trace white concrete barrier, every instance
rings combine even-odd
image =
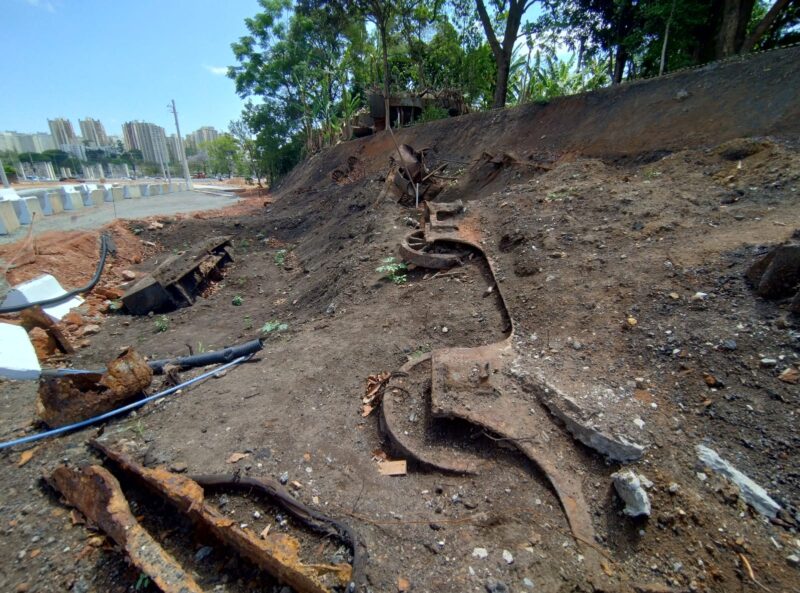
[[[31,224],[33,220],[40,221],[44,216],[40,206],[37,196],[26,196],[15,199],[9,199],[17,215],[20,224],[25,225]]]
[[[0,323],[0,376],[15,380],[34,380],[40,378],[41,368],[34,348],[27,333],[23,327],[6,323]]]
[[[45,274],[38,277],[10,288],[2,305],[8,307],[22,305],[62,296],[67,292],[51,274]],[[72,309],[82,304],[85,300],[79,296],[75,296],[65,302],[49,306],[43,306],[42,310],[54,321],[58,322]]]
[[[90,191],[89,195],[89,199],[92,203],[92,205],[98,205],[104,201],[105,195],[105,190],[99,188]]]
[[[121,201],[125,199],[124,191],[124,187],[110,187],[105,190],[105,201],[108,202]]]
[[[165,183],[161,183],[163,184],[160,184],[160,193],[163,195],[169,193],[170,193],[170,184]]]
[[[142,197],[141,190],[139,185],[125,185],[124,188],[124,199],[138,198]]]
[[[0,203],[0,235],[5,235],[13,233],[20,227],[20,223],[11,200],[2,200]]]
[[[44,215],[47,216],[60,213],[64,211],[62,196],[62,192],[58,191],[42,190],[42,192],[37,194],[37,198],[41,209]]]
[[[62,191],[63,206],[64,210],[69,211],[82,209],[84,206],[83,199],[80,192],[74,191]]]

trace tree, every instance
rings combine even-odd
[[[267,171],[264,146],[258,143],[256,136],[257,129],[254,126],[254,116],[255,108],[252,103],[247,103],[243,111],[241,118],[230,122],[229,126],[229,130],[232,136],[236,139],[241,149],[241,156],[247,167],[251,176],[255,178],[259,187],[262,187],[261,180]]]
[[[534,4],[536,0],[491,0],[491,5],[494,9],[494,15],[490,17],[484,0],[476,0],[476,6],[477,12],[496,64],[496,80],[492,108],[500,108],[505,106],[508,89],[508,83],[512,56],[524,13]],[[502,29],[502,41],[499,40],[495,28]]]
[[[233,136],[229,134],[222,134],[218,138],[201,144],[200,147],[204,149],[208,153],[209,165],[212,173],[221,174],[226,174],[231,178],[241,167],[242,162],[240,148]]]

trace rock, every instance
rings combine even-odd
[[[509,587],[503,582],[497,580],[493,578],[489,578],[484,585],[487,593],[510,593]]]
[[[336,306],[334,302],[331,302],[326,309],[325,313],[330,316],[334,315],[336,311]]]
[[[174,462],[169,466],[169,470],[175,473],[185,473],[188,469],[187,463],[181,462]]]
[[[778,377],[778,379],[786,383],[793,384],[798,384],[800,381],[800,371],[793,367],[789,367],[784,370],[781,373]]]
[[[488,557],[488,551],[484,548],[480,547],[476,547],[473,549],[472,556],[480,559],[484,559]]]
[[[777,360],[773,358],[762,358],[760,361],[760,366],[764,368],[772,368],[776,366],[777,364]]]
[[[508,564],[512,564],[514,562],[514,558],[511,552],[507,550],[504,549],[502,552],[502,557],[504,561]]]
[[[720,348],[727,351],[735,351],[737,348],[737,341],[730,339],[728,340],[723,340],[720,345]]]
[[[796,295],[800,278],[800,243],[788,243],[776,247],[752,265],[746,273],[746,277],[753,285],[760,296],[769,299],[783,298]]]
[[[703,445],[696,445],[697,456],[707,467],[721,474],[733,483],[739,488],[741,498],[758,512],[773,519],[781,509],[780,505],[772,499],[764,489],[729,463],[721,458],[715,451]]]
[[[698,291],[691,297],[691,301],[696,302],[704,301],[707,299],[708,295],[707,293]]]
[[[131,281],[137,278],[136,273],[130,270],[123,270],[121,273],[122,278],[127,281]]]
[[[524,586],[528,588],[533,589],[535,585],[534,584],[534,583],[530,578],[526,577],[522,580]]]
[[[209,546],[203,546],[195,553],[194,558],[196,562],[203,562],[207,558],[213,553],[213,548]]]
[[[679,486],[677,483],[673,482],[669,484],[668,491],[671,494],[676,494],[679,490]]]
[[[289,477],[288,472],[283,472],[280,476],[279,480],[281,484],[285,485],[289,482]]]
[[[96,324],[89,324],[84,327],[81,333],[82,336],[97,334],[100,330],[100,326]]]
[[[79,326],[83,325],[84,321],[82,316],[78,312],[73,310],[64,315],[62,319],[62,323],[69,325]],[[97,290],[95,287],[95,293]]]
[[[57,344],[54,338],[42,328],[38,327],[33,327],[28,334],[38,359],[42,360],[47,358],[55,353],[57,349]]]
[[[786,557],[787,564],[788,563],[791,567],[796,567],[800,566],[800,557],[795,554],[791,554]]]
[[[650,516],[651,512],[651,507],[648,495],[645,491],[640,476],[631,470],[624,470],[612,474],[616,491],[626,505],[623,511],[626,515],[633,517],[646,516]]]

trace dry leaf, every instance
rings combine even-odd
[[[28,463],[33,457],[37,450],[38,450],[39,446],[36,446],[21,453],[18,463],[18,467],[21,467]]]
[[[268,536],[271,528],[271,524],[269,524],[261,531],[260,536],[263,539],[267,539]]]
[[[362,409],[362,417],[366,417],[370,415],[374,409],[373,405],[365,404]]]
[[[394,461],[386,461],[379,464],[378,468],[381,475],[388,476],[406,475],[407,471],[407,465],[406,460],[398,460]]]
[[[398,577],[397,586],[398,592],[403,593],[409,591],[411,586],[409,580],[403,577]]]
[[[305,452],[307,453],[304,453],[303,457],[306,462],[310,462],[311,460],[311,455],[309,452]]]
[[[779,376],[778,379],[784,382],[791,384],[798,384],[800,381],[800,371],[794,368],[790,367],[784,370]]]
[[[231,464],[236,463],[239,461],[248,457],[249,453],[234,452],[228,457],[227,462]]]

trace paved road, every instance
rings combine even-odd
[[[239,199],[235,194],[225,195],[218,193],[202,193],[194,191],[184,191],[149,198],[129,199],[111,203],[106,202],[94,207],[88,207],[75,211],[68,211],[43,218],[34,224],[34,234],[55,230],[77,230],[98,228],[115,219],[139,219],[151,216],[165,215],[221,208],[236,203]],[[29,231],[29,226],[22,226],[13,234],[0,236],[0,243],[9,243],[23,238]]]

